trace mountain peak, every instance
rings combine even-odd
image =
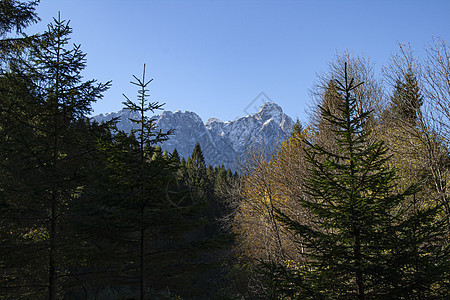
[[[282,112],[282,108],[277,104],[274,102],[266,102],[262,105],[260,110],[277,110]]]
[[[157,128],[163,132],[174,129],[174,134],[161,144],[162,148],[167,149],[170,153],[176,148],[180,156],[187,158],[197,142],[201,145],[206,162],[215,166],[222,165],[235,169],[239,162],[244,160],[251,149],[269,149],[288,136],[294,122],[290,117],[284,114],[280,106],[272,102],[265,102],[257,113],[238,118],[232,121],[223,122],[216,118],[211,118],[204,124],[201,118],[194,112],[177,110],[173,112],[164,110],[159,116],[154,116]],[[101,115],[93,117],[98,122],[113,117],[122,117],[117,126],[126,132],[130,132],[137,125],[129,120],[129,111],[123,111],[106,115]]]
[[[261,119],[266,120],[271,118],[275,116],[278,116],[283,114],[283,111],[281,107],[277,104],[273,102],[267,102],[263,104],[257,114]]]
[[[211,124],[212,123],[224,123],[219,119],[214,117],[210,117],[205,124],[205,126],[207,126]]]

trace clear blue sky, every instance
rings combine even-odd
[[[357,54],[364,54],[376,63],[377,70],[387,63],[391,54],[397,51],[397,42],[410,42],[419,57],[424,55],[424,45],[437,35],[450,43],[450,1],[444,0],[405,1],[387,0],[272,1],[256,0],[201,1],[99,0],[42,0],[37,11],[42,20],[40,24],[32,27],[30,31],[41,31],[61,11],[61,18],[70,20],[73,29],[72,42],[82,45],[82,50],[87,53],[87,68],[84,74],[87,79],[97,79],[104,82],[112,79],[112,86],[103,99],[94,105],[94,115],[122,109],[123,93],[130,97],[136,96],[136,89],[129,84],[133,74],[141,75],[143,63],[147,63],[147,75],[155,80],[150,84],[151,100],[166,103],[165,110],[187,110],[197,112],[205,122],[210,117],[216,117],[224,121],[231,120],[248,113],[254,113],[261,100],[251,103],[261,92],[280,105],[289,116],[306,120],[305,111],[310,100],[308,91],[312,86],[317,74],[327,70],[327,65],[337,51],[348,49]]]

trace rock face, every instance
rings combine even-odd
[[[257,113],[239,118],[233,121],[223,122],[215,118],[211,118],[204,124],[202,120],[196,113],[187,111],[183,112],[178,110],[174,112],[164,111],[158,116],[154,116],[158,128],[164,132],[173,129],[175,133],[167,140],[160,146],[171,153],[175,147],[180,155],[186,158],[191,154],[196,142],[200,143],[206,162],[214,166],[222,164],[226,167],[235,170],[238,165],[252,149],[271,149],[277,144],[287,138],[294,123],[292,119],[284,113],[279,105],[271,102],[266,102]],[[116,113],[101,114],[93,117],[95,121],[99,122],[110,120],[115,117],[120,117],[118,128],[127,132],[136,126],[128,118],[137,118],[137,114],[132,114],[127,110],[122,110]]]

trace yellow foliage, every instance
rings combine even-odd
[[[301,237],[296,236],[296,244],[292,236],[276,218],[278,210],[301,223],[311,224],[312,216],[306,209],[301,206],[298,200],[308,196],[303,189],[305,180],[308,176],[308,169],[304,151],[304,140],[314,141],[321,136],[307,127],[303,132],[294,134],[287,140],[282,143],[276,153],[268,162],[264,160],[264,154],[253,153],[251,164],[242,180],[242,200],[235,216],[233,230],[238,235],[239,247],[241,254],[259,260],[269,260],[276,261],[294,269],[301,266],[304,259],[301,254],[308,250],[302,248]],[[433,182],[432,165],[430,158],[430,142],[436,147],[433,151],[442,151],[442,143],[433,139],[429,136],[424,137],[422,132],[416,128],[409,128],[391,123],[371,127],[370,139],[383,140],[390,151],[391,159],[387,162],[397,170],[397,177],[394,183],[394,187],[399,193],[412,184],[423,181],[427,183],[424,189],[413,198],[410,203],[406,202],[403,207],[410,207],[414,209],[436,204],[436,202],[431,203],[429,199],[439,199]],[[450,182],[449,173],[439,174],[444,176],[445,190]]]
[[[240,250],[242,254],[258,259],[277,259],[281,261],[286,257],[297,260],[293,255],[297,255],[299,245],[294,243],[292,237],[276,218],[276,211],[280,211],[295,219],[304,218],[308,213],[303,211],[298,202],[299,197],[303,197],[302,185],[306,172],[306,167],[303,152],[303,140],[309,136],[309,128],[300,133],[295,133],[286,141],[282,143],[277,153],[267,162],[263,159],[263,155],[254,154],[250,171],[243,178],[243,186],[242,191],[243,201],[241,202],[234,220],[234,232],[238,235]]]
[[[396,168],[397,177],[394,183],[394,190],[401,191],[413,184],[421,183],[423,188],[416,196],[403,204],[403,207],[411,207],[411,209],[417,209],[441,204],[448,203],[449,191],[447,187],[447,183],[450,179],[446,161],[448,158],[448,147],[441,137],[429,132],[425,123],[418,119],[417,123],[411,123],[399,121],[386,122],[374,129],[374,136],[378,139],[383,140],[390,151],[391,158],[388,166]],[[444,215],[450,212],[443,212]]]

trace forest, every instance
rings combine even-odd
[[[138,126],[129,134],[117,129],[117,119],[99,124],[89,119],[93,102],[100,101],[111,84],[84,79],[80,74],[86,66],[86,55],[78,44],[72,44],[70,23],[57,15],[42,34],[26,35],[24,29],[40,20],[35,10],[40,1],[0,0],[0,299],[383,299],[448,299],[450,292],[450,155],[450,48],[443,39],[435,38],[428,45],[425,58],[417,58],[409,45],[401,43],[380,77],[375,76],[374,65],[369,58],[346,51],[332,58],[327,72],[318,76],[313,90],[308,122],[297,120],[288,139],[272,150],[254,149],[236,171],[207,164],[198,142],[188,158],[163,150],[158,144],[170,138],[172,131],[161,132],[150,115],[164,107],[149,96],[151,84],[145,65],[139,75],[129,75],[138,97],[124,96],[124,108],[138,113],[139,118],[130,120]]]

